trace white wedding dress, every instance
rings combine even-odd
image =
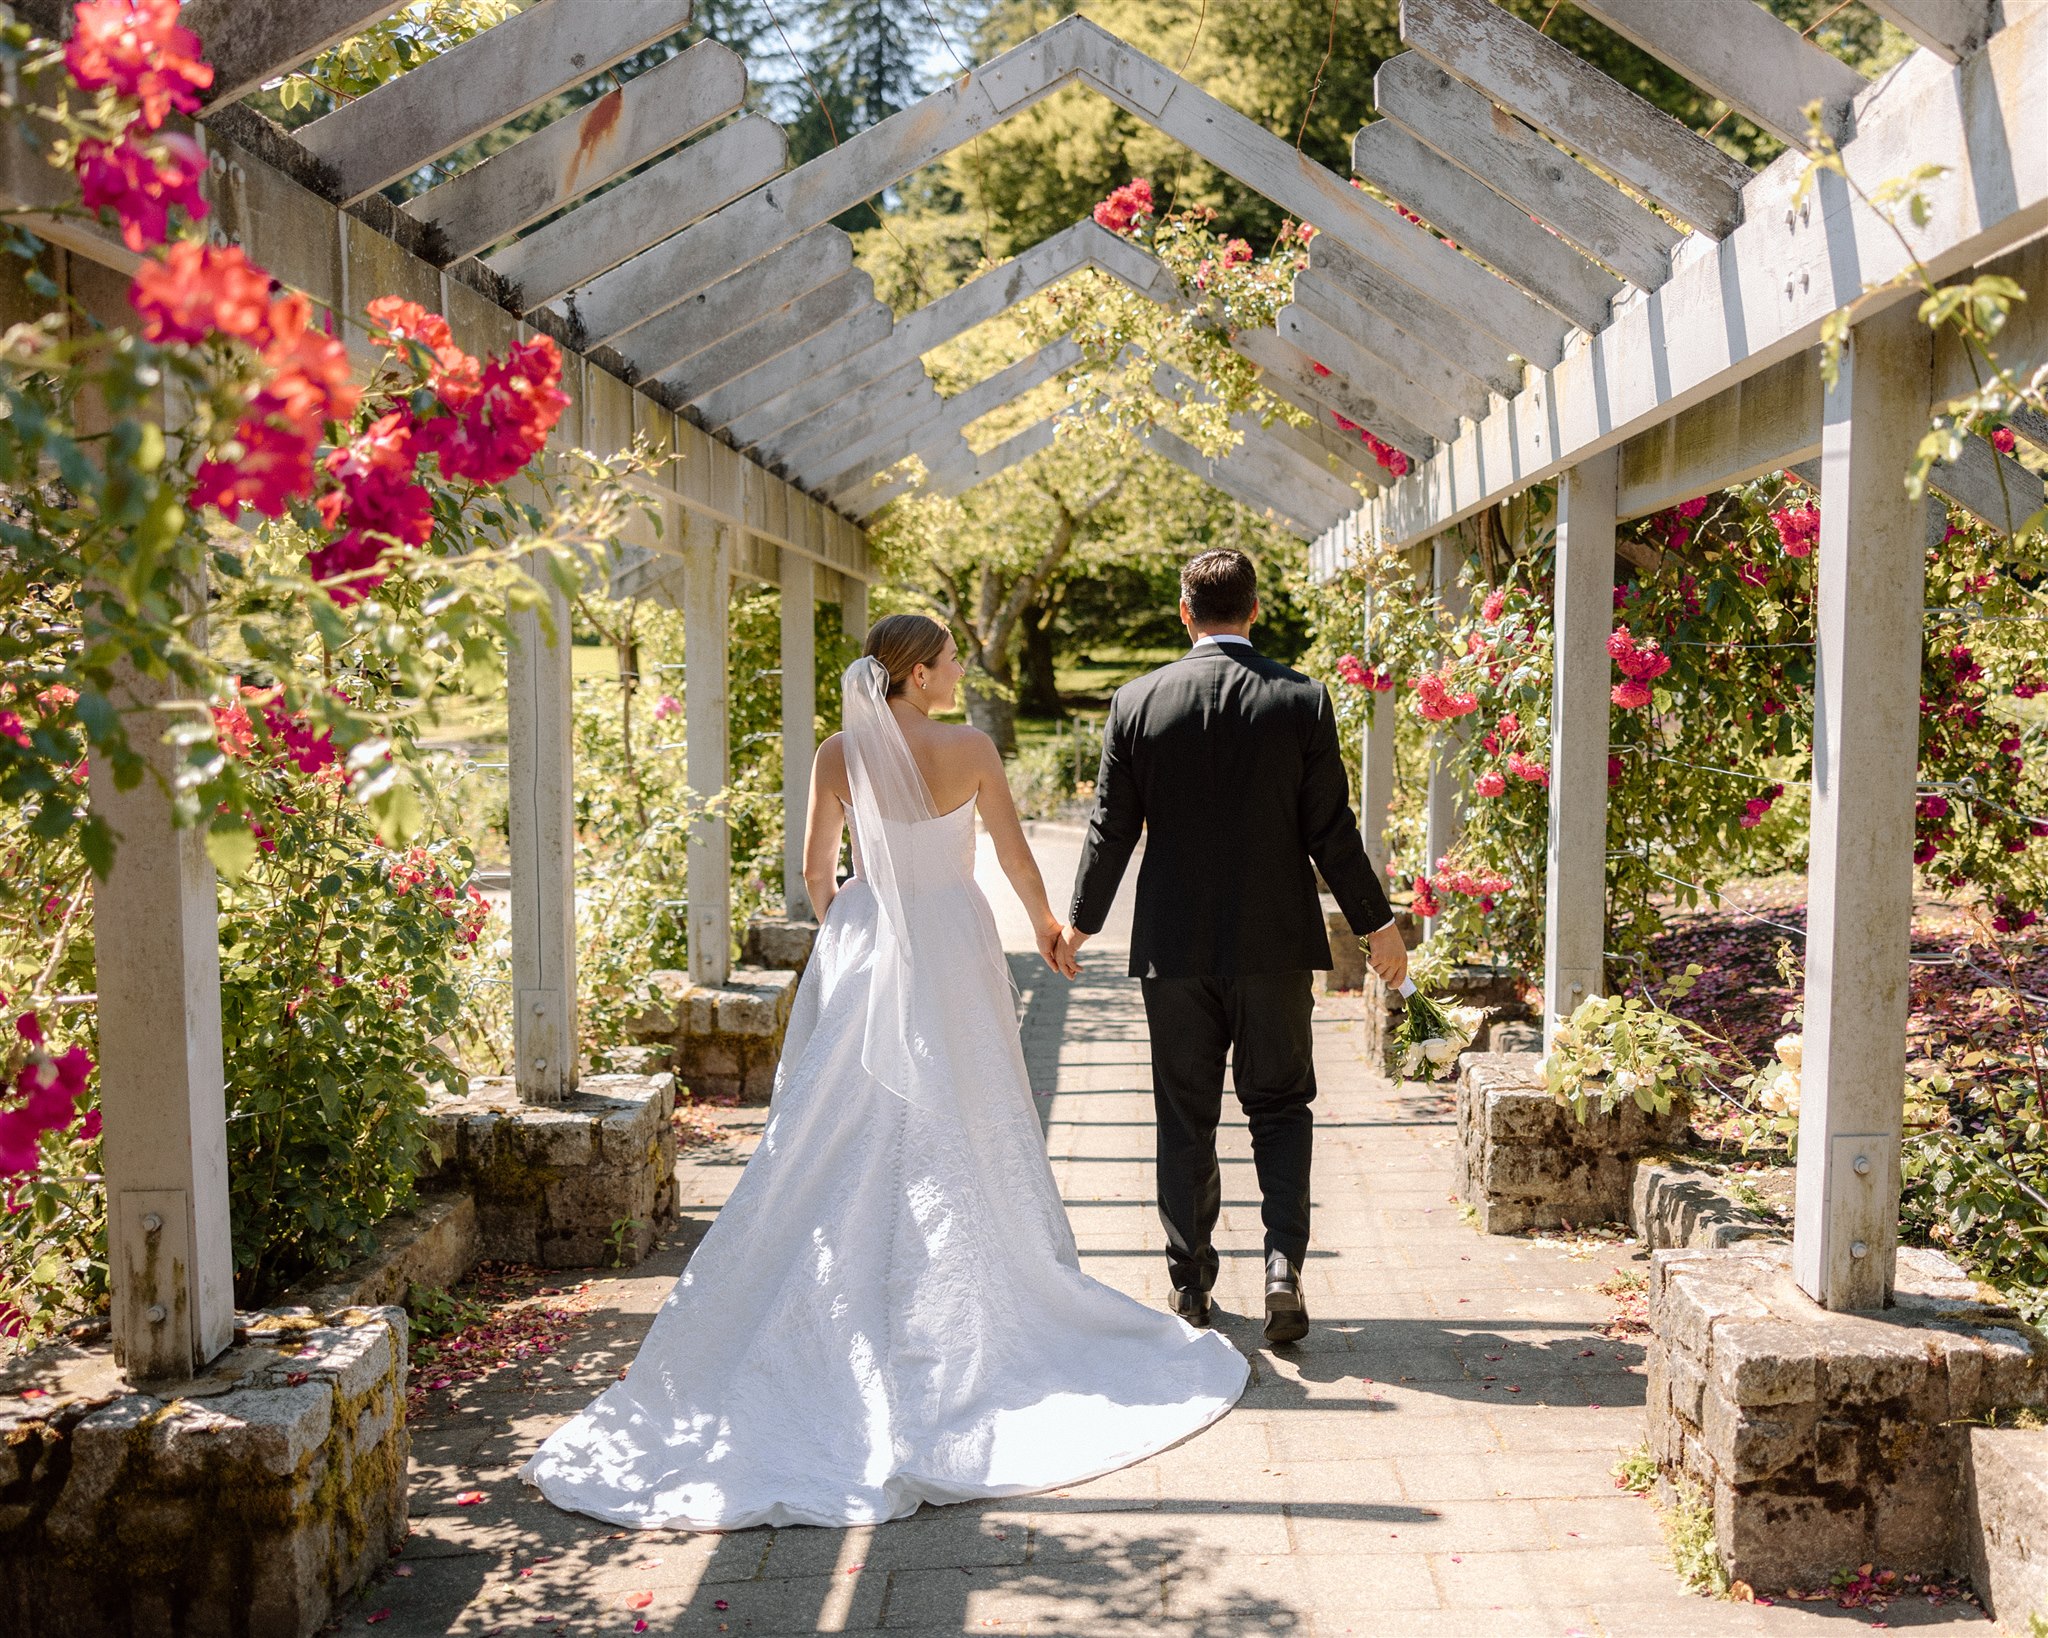
[[[756,1153],[662,1308],[626,1376],[546,1441],[520,1474],[559,1506],[625,1526],[727,1530],[762,1524],[844,1526],[904,1517],[920,1505],[1031,1493],[1098,1476],[1159,1451],[1225,1415],[1243,1390],[1248,1365],[1226,1339],[1137,1302],[1083,1274],[1032,1103],[1006,962],[989,907],[974,881],[973,804],[937,816],[883,695],[886,672],[864,659],[846,673],[847,741],[858,873],[833,900],[794,1004],[769,1121]]]

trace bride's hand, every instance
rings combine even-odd
[[[1070,979],[1077,977],[1080,970],[1079,953],[1081,947],[1091,935],[1083,932],[1070,924],[1063,929],[1060,938],[1056,965],[1061,972]]]
[[[1039,954],[1049,967],[1067,977],[1074,976],[1062,967],[1060,956],[1060,946],[1064,929],[1057,920],[1049,920],[1040,924],[1035,931],[1035,940]]]

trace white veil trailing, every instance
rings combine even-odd
[[[937,818],[928,790],[888,702],[889,674],[879,661],[869,655],[854,661],[843,676],[843,730],[859,866],[878,902],[872,987],[862,1054],[863,1067],[882,1085],[912,1104],[931,1108],[946,1100],[950,1089],[935,1042],[928,1038],[913,1013],[911,930],[906,916],[907,876],[915,867],[914,828]]]

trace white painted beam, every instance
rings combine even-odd
[[[872,282],[866,272],[852,268],[655,377],[661,388],[682,402],[691,402],[867,307],[874,301]]]
[[[1998,532],[2015,533],[2048,502],[2042,478],[2011,457],[2000,454],[1986,439],[1974,435],[1966,438],[1955,462],[1937,462],[1929,473],[1929,485]]]
[[[1911,56],[1858,103],[1857,134],[1842,150],[1854,187],[1823,174],[1802,211],[1791,204],[1804,158],[1784,155],[1753,182],[1750,218],[1724,243],[1691,240],[1680,249],[1673,278],[1661,290],[1620,305],[1608,328],[1574,351],[1563,367],[1537,379],[1373,502],[1372,529],[1394,545],[1416,541],[1609,445],[1630,438],[1818,343],[1823,320],[1847,303],[1862,317],[1908,297],[1909,249],[1937,282],[2009,254],[2015,268],[2043,260],[2030,243],[2048,224],[2048,144],[2014,144],[2006,133],[2026,128],[2048,99],[2048,7],[2035,7],[1992,36],[1979,64],[1961,75],[1932,54]],[[1928,221],[1905,225],[1905,241],[1861,200],[1922,164],[1945,166],[1944,186],[1927,190]],[[1956,357],[1940,377],[1943,393],[1969,391],[1969,374]],[[2036,332],[2026,303],[2007,328]]]
[[[1280,307],[1274,318],[1274,331],[1330,375],[1317,374],[1318,381],[1338,377],[1356,391],[1380,402],[1400,405],[1399,415],[1434,439],[1447,440],[1458,436],[1460,412],[1425,389],[1418,382],[1300,305]]]
[[[722,798],[729,780],[729,605],[735,532],[727,525],[694,525],[685,546],[684,604],[685,688],[685,777],[698,816],[691,822],[686,849],[688,971],[695,983],[717,987],[730,978],[732,954],[731,838]]]
[[[1683,235],[1660,217],[1420,53],[1410,51],[1382,63],[1374,78],[1374,100],[1380,113],[1554,229],[1559,234],[1642,289],[1654,289],[1669,279],[1671,252]]]
[[[1353,142],[1353,170],[1575,324],[1589,332],[1605,325],[1612,299],[1622,289],[1621,282],[1530,218],[1526,212],[1389,120],[1360,129]]]
[[[838,437],[841,446],[880,429],[880,423],[900,409],[907,396],[937,395],[921,364],[915,361],[866,384],[753,446],[754,455],[768,465],[789,462],[811,443]]]
[[[572,650],[569,607],[546,562],[536,556],[526,567],[547,594],[547,622],[532,610],[513,614],[507,647],[510,912],[514,999],[514,1082],[522,1102],[556,1105],[575,1091],[579,1081],[574,868]]]
[[[231,1345],[235,1319],[229,1204],[216,883],[200,827],[176,828],[169,792],[183,758],[161,740],[169,718],[155,707],[177,696],[176,687],[129,671],[117,684],[132,741],[151,769],[134,789],[119,791],[108,765],[95,757],[89,788],[92,809],[120,838],[110,874],[93,883],[99,1076],[114,1358],[132,1383],[188,1378]]]
[[[335,171],[345,201],[357,201],[685,27],[691,15],[690,0],[544,0],[292,133],[298,142]]]
[[[1488,333],[1457,321],[1374,264],[1319,236],[1311,245],[1309,272],[1362,309],[1376,314],[1494,392],[1510,396],[1523,388],[1526,362]]]
[[[215,77],[205,99],[214,107],[236,101],[397,10],[400,0],[295,0],[289,5],[277,5],[265,0],[186,0],[179,21],[199,36]]]
[[[1830,1309],[1877,1310],[1892,1294],[1898,1231],[1913,882],[1912,850],[1918,745],[1926,522],[1902,494],[1903,477],[1929,416],[1932,339],[1907,302],[1854,327],[1824,413],[1816,614],[1816,666],[1804,1043],[1793,1254],[1794,1275],[1807,1293]]]
[[[787,137],[780,127],[764,117],[751,115],[723,127],[573,211],[513,242],[486,259],[486,266],[518,288],[520,309],[530,313],[782,173],[787,164]]]
[[[1584,999],[1604,993],[1608,765],[1611,661],[1606,646],[1613,629],[1618,454],[1611,449],[1568,471],[1560,481],[1555,556],[1554,645],[1545,901],[1544,1040],[1548,1051],[1558,1019],[1569,1016]]]
[[[1925,47],[1951,63],[1960,63],[1983,47],[1995,25],[1999,0],[1864,0],[1871,10],[1886,18]]]
[[[944,440],[937,429],[946,411],[946,401],[927,378],[917,377],[898,390],[880,414],[834,428],[831,435],[801,452],[794,462],[794,480],[831,498],[852,491],[861,481],[893,466],[911,454],[936,451]],[[958,441],[961,432],[955,428],[950,441]]]
[[[1299,500],[1285,500],[1261,488],[1245,471],[1227,458],[1215,460],[1164,428],[1153,427],[1141,435],[1141,440],[1148,448],[1216,488],[1257,515],[1265,516],[1303,538],[1311,538],[1320,531],[1316,524],[1295,514]]]
[[[780,557],[780,630],[781,748],[784,802],[784,903],[786,916],[817,918],[802,882],[811,767],[815,751],[816,701],[816,660],[814,618],[816,574],[812,559],[785,550]]]
[[[990,449],[973,456],[965,468],[951,472],[935,486],[940,493],[958,494],[987,481],[1049,447],[1055,439],[1058,417],[1048,417],[1017,433]]]
[[[1383,362],[1399,378],[1412,382],[1458,417],[1481,418],[1490,405],[1488,384],[1447,360],[1375,310],[1364,307],[1321,274],[1306,269],[1294,275],[1291,304]]]
[[[1750,175],[1744,166],[1597,69],[1488,0],[1402,0],[1401,27],[1404,42],[1604,170],[1712,236],[1725,238],[1742,219],[1741,192]]]
[[[852,266],[852,240],[841,230],[828,224],[802,235],[755,264],[670,307],[646,323],[614,336],[589,336],[593,344],[612,344],[640,376],[660,375],[753,324],[788,307],[800,297],[847,272]]]
[[[1261,369],[1262,378],[1273,378],[1294,394],[1305,396],[1340,413],[1415,459],[1421,459],[1435,444],[1430,435],[1376,397],[1334,374],[1318,375],[1313,367],[1315,361],[1273,330],[1240,331],[1232,340],[1234,348]]]
[[[722,430],[740,447],[749,447],[759,436],[744,438],[735,435],[736,418],[765,403],[776,402],[804,383],[829,377],[837,380],[840,366],[882,344],[895,330],[895,319],[888,307],[878,301],[819,335],[764,362],[700,398],[692,408],[705,425]]]
[[[1802,36],[1754,0],[1690,0],[1682,9],[1664,0],[1579,0],[1580,8],[1794,148],[1807,149],[1811,135],[1805,110],[1810,104],[1821,103],[1827,130],[1838,140],[1844,133],[1840,123],[1852,100],[1869,85],[1858,72]]]
[[[1396,799],[1398,715],[1397,692],[1374,692],[1368,703],[1368,718],[1361,755],[1360,825],[1368,856],[1390,895],[1394,885],[1391,869],[1391,847],[1387,832],[1388,817]],[[1348,561],[1362,546],[1355,516],[1339,522],[1337,567]],[[1371,599],[1375,594],[1368,590],[1360,647],[1362,662],[1375,671],[1387,662],[1373,652],[1368,635],[1372,621]]]
[[[558,210],[682,142],[740,107],[746,92],[746,67],[736,53],[707,39],[405,203],[403,211],[437,230],[449,259],[473,255]]]
[[[1268,421],[1249,411],[1239,411],[1228,422],[1249,444],[1256,440],[1297,471],[1295,480],[1309,484],[1343,514],[1356,509],[1360,496],[1348,478],[1335,469],[1338,463],[1362,472],[1371,459],[1359,445],[1357,461],[1341,449],[1335,436],[1321,437],[1325,429],[1303,430],[1277,415]],[[1208,389],[1171,365],[1161,364],[1154,370],[1153,384],[1163,397],[1191,402],[1208,402],[1214,398]]]

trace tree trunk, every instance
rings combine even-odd
[[[1022,645],[1018,691],[1018,708],[1026,713],[1062,718],[1065,714],[1056,683],[1053,610],[1036,604],[1026,609],[1022,621]]]
[[[997,688],[975,687],[977,677],[988,674],[970,671],[963,685],[966,713],[970,724],[988,734],[995,743],[1005,760],[1016,755],[1016,701]]]

